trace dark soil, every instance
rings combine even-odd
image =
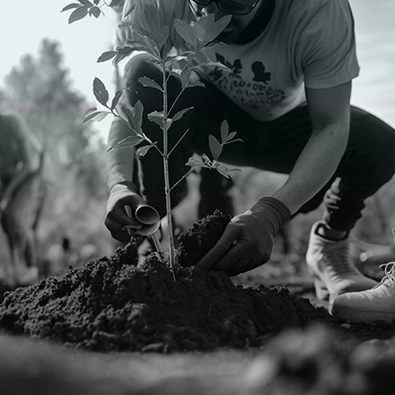
[[[8,333],[26,335],[36,338],[48,339],[68,345],[86,349],[102,351],[116,350],[169,352],[192,350],[210,350],[226,347],[244,348],[251,346],[258,347],[265,343],[269,335],[290,327],[302,327],[315,320],[331,321],[325,309],[315,309],[308,300],[291,295],[286,288],[280,287],[268,289],[264,287],[250,288],[235,285],[225,273],[217,271],[204,272],[191,266],[211,247],[221,234],[229,218],[218,212],[200,221],[185,235],[180,237],[178,257],[180,263],[171,271],[158,254],[152,254],[139,266],[136,246],[132,244],[124,249],[118,249],[115,255],[88,262],[81,268],[70,268],[63,277],[45,279],[37,284],[7,293],[0,308],[0,327]],[[192,248],[194,239],[198,240],[197,247]],[[192,251],[189,258],[187,247]]]

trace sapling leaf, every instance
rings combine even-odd
[[[131,148],[135,147],[136,146],[145,140],[141,137],[136,135],[132,135],[123,139],[117,143],[112,147],[107,150],[107,152],[108,152],[114,149]]]
[[[232,15],[225,15],[216,21],[215,22],[215,17],[214,13],[210,13],[205,16],[200,18],[195,24],[202,28],[205,33],[204,38],[201,40],[204,46],[216,38],[224,29],[228,25],[232,18]],[[196,30],[201,30],[197,28]]]
[[[93,84],[93,92],[98,102],[104,106],[107,106],[107,103],[109,99],[109,95],[107,90],[104,84],[99,78],[95,77]]]
[[[98,63],[106,61],[111,59],[116,56],[118,52],[116,51],[105,51],[107,52],[102,53],[97,60]]]
[[[129,9],[124,15],[123,17],[125,18],[126,17],[130,14],[132,13],[136,6],[136,4],[133,4]]]
[[[120,105],[119,107],[119,111],[125,115],[127,119],[129,127],[137,134],[140,134],[136,132],[135,121],[133,111],[128,107],[124,105]]]
[[[69,4],[62,9],[61,12],[68,11],[68,10],[81,7],[81,4],[77,3],[71,3]]]
[[[232,132],[228,134],[228,135],[223,142],[225,144],[229,142],[231,142],[232,139],[236,136],[237,132]]]
[[[197,38],[192,26],[188,23],[180,19],[175,19],[174,22],[174,27],[179,35],[189,44],[193,47],[195,51],[197,47]]]
[[[136,130],[137,133],[140,134],[144,135],[144,133],[142,131],[142,127],[143,117],[144,107],[141,101],[139,100],[138,100],[135,105],[134,108],[134,123]]]
[[[155,58],[151,58],[145,61],[148,63],[156,64],[158,64],[156,65],[161,64],[161,62],[158,58],[154,57]]]
[[[81,6],[73,11],[70,16],[68,22],[70,24],[78,20],[82,19],[86,16],[88,12],[88,8],[83,6]]]
[[[122,96],[123,90],[118,90],[120,91],[117,91],[112,100],[111,104],[111,108],[113,111],[116,107],[118,103],[121,96]]]
[[[96,111],[97,109],[97,107],[94,107],[89,109],[85,112],[85,116],[86,116],[92,112]]]
[[[136,150],[137,155],[144,157],[147,153],[153,146],[154,145],[148,145],[141,147]]]
[[[80,3],[87,7],[91,7],[93,6],[93,2],[92,4],[89,0],[78,0]]]
[[[192,68],[189,68],[182,71],[180,76],[182,84],[182,87],[185,87],[186,84],[189,83],[191,74],[192,72]]]
[[[223,176],[229,179],[230,177],[230,176],[227,169],[226,168],[222,168],[219,166],[217,167],[216,168],[217,172],[218,172]]]
[[[145,87],[149,87],[154,88],[162,92],[163,94],[163,90],[161,86],[155,81],[147,77],[141,77],[137,80]]]
[[[194,167],[201,167],[210,168],[210,166],[209,166],[205,163],[199,158],[196,158],[192,157],[190,158],[189,158],[187,163],[184,165],[196,168]]]
[[[209,135],[209,147],[212,155],[215,160],[217,160],[221,153],[223,148],[222,146],[215,136],[211,135]]]
[[[206,85],[204,83],[198,80],[191,82],[186,86],[186,88],[199,87],[204,87],[205,89]]]
[[[226,141],[225,143],[222,144],[224,145],[236,142],[244,142],[242,139],[238,138],[236,139],[234,139],[230,141]]]
[[[153,122],[159,126],[163,129],[164,127],[164,116],[163,112],[153,111],[155,112],[152,112],[147,116],[150,121]]]
[[[221,142],[223,143],[225,142],[227,137],[229,133],[229,125],[227,121],[225,120],[224,119],[220,126],[221,136]]]
[[[95,6],[89,9],[89,15],[93,15],[96,19],[97,18],[100,16],[101,12],[100,8],[99,8]]]
[[[159,44],[157,40],[159,39],[160,35],[161,22],[159,16],[159,11],[157,7],[153,4],[146,5],[145,4],[143,9],[148,26],[148,30],[143,31],[141,25],[140,28],[144,35],[146,35],[154,41],[158,48],[160,48]]]
[[[173,122],[180,120],[186,112],[194,108],[195,107],[188,107],[188,108],[181,110],[176,113],[172,119]]]
[[[161,26],[159,30],[157,38],[157,42],[159,50],[161,50],[164,45],[165,45],[169,38],[170,30],[169,31],[169,26]]]
[[[91,113],[88,115],[83,119],[83,123],[90,121],[100,121],[104,119],[110,112],[106,111],[96,111],[92,113]]]

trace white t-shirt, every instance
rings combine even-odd
[[[230,73],[220,68],[210,67],[201,67],[200,74],[219,89],[235,103],[254,118],[261,121],[270,121],[278,118],[295,108],[305,103],[305,87],[319,89],[330,88],[347,82],[358,76],[359,72],[354,35],[354,21],[348,0],[275,0],[275,9],[269,24],[263,32],[252,41],[246,44],[233,44],[213,46],[205,49],[203,53],[209,60],[225,64],[231,69]],[[175,17],[188,21],[197,19],[186,0],[126,0],[124,12],[128,11],[133,3],[144,3],[157,2],[159,7],[159,16],[162,25],[172,26]],[[149,24],[139,6],[123,20],[129,22],[136,21],[149,29]],[[134,38],[131,28],[123,28],[118,31],[116,45],[121,47],[127,39]],[[185,45],[177,33],[173,32],[171,36],[174,47],[180,50],[185,49]]]

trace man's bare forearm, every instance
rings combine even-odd
[[[317,194],[321,190],[334,174],[346,149],[349,133],[348,128],[341,124],[330,124],[320,131],[313,133],[297,161],[287,181],[273,196],[283,202],[290,210],[292,214],[298,211],[303,205]]]
[[[107,148],[114,147],[107,154],[107,163],[108,185],[109,190],[114,185],[120,182],[127,181],[132,181],[135,152],[135,148],[116,148],[117,143],[131,134],[131,130],[123,121],[118,118],[114,118],[109,132]]]

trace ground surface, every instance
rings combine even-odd
[[[38,284],[6,294],[0,309],[0,323],[3,333],[0,337],[0,384],[4,395],[61,393],[77,395],[164,394],[307,394],[378,394],[393,393],[393,373],[395,366],[395,327],[381,327],[369,324],[356,325],[334,322],[325,310],[325,303],[315,298],[312,282],[302,266],[283,261],[281,271],[276,261],[232,280],[220,272],[205,273],[185,265],[176,268],[173,274],[155,253],[141,266],[134,245],[111,256],[87,263],[84,267],[71,270],[64,276],[45,280]],[[201,236],[196,226],[189,236],[197,237],[199,244],[191,259],[198,259],[212,239]],[[221,222],[209,229],[217,234],[226,222]],[[187,255],[179,261],[191,262]],[[272,288],[273,284],[285,286]]]

